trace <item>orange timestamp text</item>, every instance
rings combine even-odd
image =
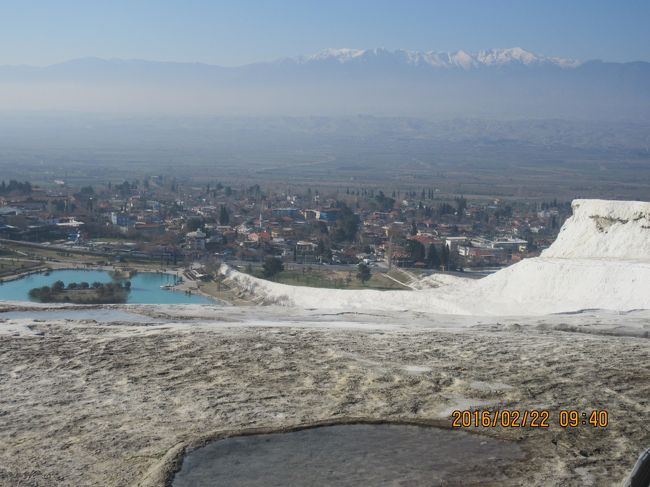
[[[549,410],[542,409],[538,410],[456,410],[451,413],[452,428],[489,427],[516,428],[528,427],[533,428],[550,428],[552,420],[556,420],[559,426],[565,428],[573,428],[583,426],[590,426],[596,428],[606,428],[609,423],[609,416],[607,410],[594,410],[586,412],[575,410],[560,410],[557,415],[553,415]]]

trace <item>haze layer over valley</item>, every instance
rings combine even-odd
[[[644,199],[650,190],[650,123],[606,121],[457,119],[442,121],[419,118],[357,116],[349,117],[231,117],[127,116],[62,113],[4,113],[0,115],[0,168],[5,179],[28,180],[48,187],[59,178],[71,185],[117,183],[162,173],[200,186],[206,177],[235,186],[257,182],[282,186],[289,180],[298,185],[337,188],[375,187],[389,192],[394,189],[436,187],[439,196],[459,195],[487,197],[548,198],[585,198]]]

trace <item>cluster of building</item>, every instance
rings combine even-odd
[[[260,262],[269,256],[279,257],[288,262],[304,263],[353,264],[360,262],[382,261],[393,265],[411,267],[455,268],[508,265],[549,245],[570,210],[569,204],[490,201],[467,201],[463,198],[433,198],[433,192],[393,192],[393,199],[373,190],[342,190],[325,193],[292,190],[264,191],[258,186],[234,190],[228,187],[180,185],[160,177],[137,183],[78,188],[58,185],[48,189],[32,187],[29,192],[16,192],[0,196],[0,238],[33,242],[40,242],[92,249],[102,252],[127,253],[166,261],[214,259]]]

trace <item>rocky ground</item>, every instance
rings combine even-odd
[[[0,486],[165,485],[184,449],[226,432],[252,428],[279,429],[321,421],[342,421],[358,418],[449,423],[451,410],[469,408],[547,409],[551,411],[550,428],[474,428],[476,433],[516,441],[525,450],[528,460],[511,465],[505,473],[511,480],[498,485],[561,486],[618,485],[630,470],[641,450],[650,446],[650,340],[644,339],[650,320],[611,316],[604,320],[596,316],[536,318],[534,322],[485,320],[421,315],[325,314],[291,315],[291,310],[270,308],[232,308],[201,312],[200,308],[145,306],[131,308],[164,319],[158,324],[63,321],[0,320]],[[608,410],[608,428],[585,426],[566,429],[559,427],[557,415],[561,409]],[[620,321],[629,321],[637,333],[613,333]]]

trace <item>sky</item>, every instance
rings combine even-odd
[[[449,51],[512,47],[518,46],[544,55],[566,57],[580,60],[599,59],[614,61],[650,60],[650,0],[440,0],[232,0],[227,2],[216,0],[0,0],[0,65],[13,64],[46,65],[82,57],[116,58],[195,62],[232,66],[313,53],[328,47],[375,48]]]

